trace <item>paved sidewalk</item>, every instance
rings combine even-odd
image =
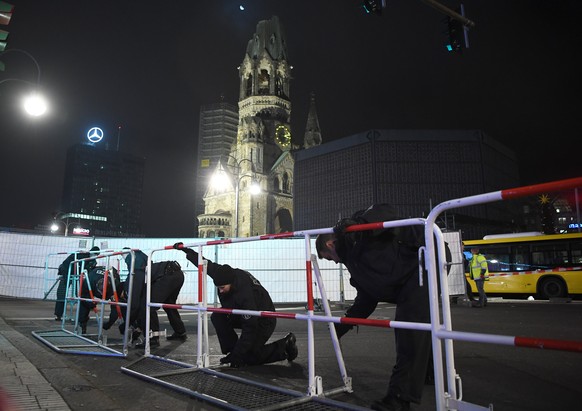
[[[61,324],[52,319],[53,302],[10,298],[0,296],[0,386],[11,401],[10,405],[0,403],[0,411],[56,410],[91,411],[143,411],[147,410],[198,411],[218,411],[217,406],[122,372],[121,368],[143,357],[143,350],[132,348],[126,358],[58,353],[35,338],[32,332],[60,329]],[[507,346],[475,342],[455,341],[455,368],[462,380],[463,400],[485,407],[493,403],[495,411],[536,411],[580,409],[582,394],[582,353]],[[451,308],[452,320],[455,330],[509,336],[519,336],[577,341],[582,341],[582,301],[558,304],[534,301],[492,301],[485,310],[456,305]],[[395,357],[393,330],[362,326],[341,338],[342,349],[348,373],[352,380],[353,392],[339,394],[331,399],[364,407],[385,394]],[[305,393],[308,375],[307,330],[304,321],[282,319],[278,322],[275,339],[291,331],[296,334],[300,356],[292,363],[283,362],[228,371],[234,375]],[[314,324],[316,376],[320,376],[325,389],[342,386],[337,363],[326,324]],[[196,358],[196,314],[183,312],[189,339],[183,343],[162,340],[154,355],[194,365]],[[425,385],[421,404],[411,404],[411,411],[435,411],[435,386]],[[374,318],[393,318],[394,306],[384,305],[375,310]],[[218,357],[216,335],[210,333],[211,353],[215,362]],[[161,330],[170,328],[165,315],[160,313]],[[119,335],[118,330],[112,330],[111,338]],[[342,311],[337,309],[333,315],[341,315]],[[94,319],[88,326],[96,328]]]
[[[71,410],[62,397],[15,345],[28,342],[28,339],[7,325],[4,319],[0,317],[0,390],[0,411],[22,411],[33,410],[64,411]]]

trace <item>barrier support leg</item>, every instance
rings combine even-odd
[[[352,392],[352,382],[351,377],[348,376],[339,341],[333,322],[329,322],[328,325],[330,330],[330,334],[338,363],[338,365],[344,386],[347,392]],[[311,260],[318,286],[324,310],[326,316],[331,317],[332,315],[322,278],[316,256],[312,254],[311,256]]]

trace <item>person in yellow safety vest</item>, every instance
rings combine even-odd
[[[486,294],[484,290],[484,283],[489,280],[488,264],[486,258],[479,252],[479,248],[473,247],[475,248],[471,248],[472,257],[470,263],[471,277],[475,282],[479,295],[479,302],[471,306],[476,307],[485,307],[487,304],[487,298]]]

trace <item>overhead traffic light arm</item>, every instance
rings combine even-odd
[[[475,24],[472,20],[468,19],[462,15],[451,9],[441,4],[434,0],[421,0],[426,3],[432,7],[442,12],[451,18],[460,22],[465,26],[472,28]]]

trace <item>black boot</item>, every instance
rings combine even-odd
[[[394,396],[388,395],[381,400],[375,402],[371,406],[371,410],[384,411],[406,411],[410,410],[410,404],[409,402]]]
[[[186,332],[185,332],[181,334],[174,332],[173,334],[167,337],[166,336],[166,340],[172,341],[176,340],[181,341],[183,342],[187,340],[188,336],[187,336]]]
[[[285,350],[287,354],[287,359],[288,361],[292,361],[297,358],[298,354],[298,349],[296,345],[296,338],[294,334],[292,333],[288,333],[285,337]]]

